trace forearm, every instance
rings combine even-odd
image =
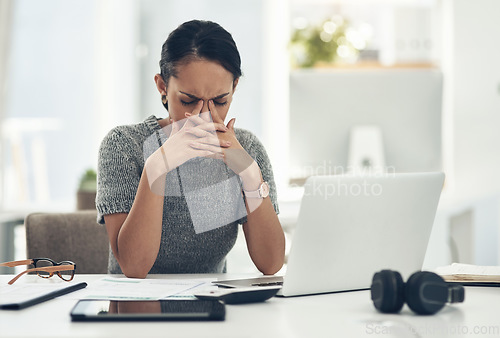
[[[243,226],[243,228],[250,256],[257,268],[265,275],[272,275],[279,271],[283,265],[285,253],[285,240],[283,231],[280,223],[269,197],[267,197],[262,202],[258,208],[249,214],[248,212],[247,221]]]
[[[115,255],[123,273],[129,277],[135,277],[144,278],[152,267],[157,257],[161,240],[163,207],[164,201],[164,196],[157,194],[152,191],[145,171],[143,171],[135,199],[131,209],[119,230],[116,239],[116,251]],[[165,181],[161,177],[157,180]]]
[[[246,198],[247,216],[247,221],[243,227],[248,249],[253,262],[260,271],[265,274],[273,274],[280,270],[284,262],[285,248],[285,240],[282,228],[271,201],[270,197],[264,198]],[[257,190],[262,182],[261,172],[255,160],[247,169],[240,173],[244,190],[249,191]]]

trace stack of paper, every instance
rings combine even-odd
[[[462,282],[466,283],[469,282],[492,283],[500,283],[500,266],[482,266],[458,263],[450,264],[452,265],[437,268],[436,271],[445,281],[452,282]]]

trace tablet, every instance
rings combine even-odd
[[[188,320],[225,320],[225,305],[221,302],[217,300],[169,300],[147,301],[121,301],[99,300],[80,300],[73,308],[70,313],[72,321],[165,321]]]

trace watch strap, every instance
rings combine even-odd
[[[261,183],[258,189],[253,191],[249,191],[243,190],[244,193],[246,198],[266,198],[269,194],[269,187],[268,183],[264,181],[264,182]]]

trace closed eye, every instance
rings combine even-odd
[[[194,104],[198,102],[198,100],[187,101],[181,100],[180,100],[182,105],[188,106]]]
[[[181,100],[180,100],[182,105],[187,106],[192,105],[198,102],[198,100],[187,101]],[[213,101],[216,106],[223,106],[227,105],[228,101],[227,100],[223,102],[217,101]]]

